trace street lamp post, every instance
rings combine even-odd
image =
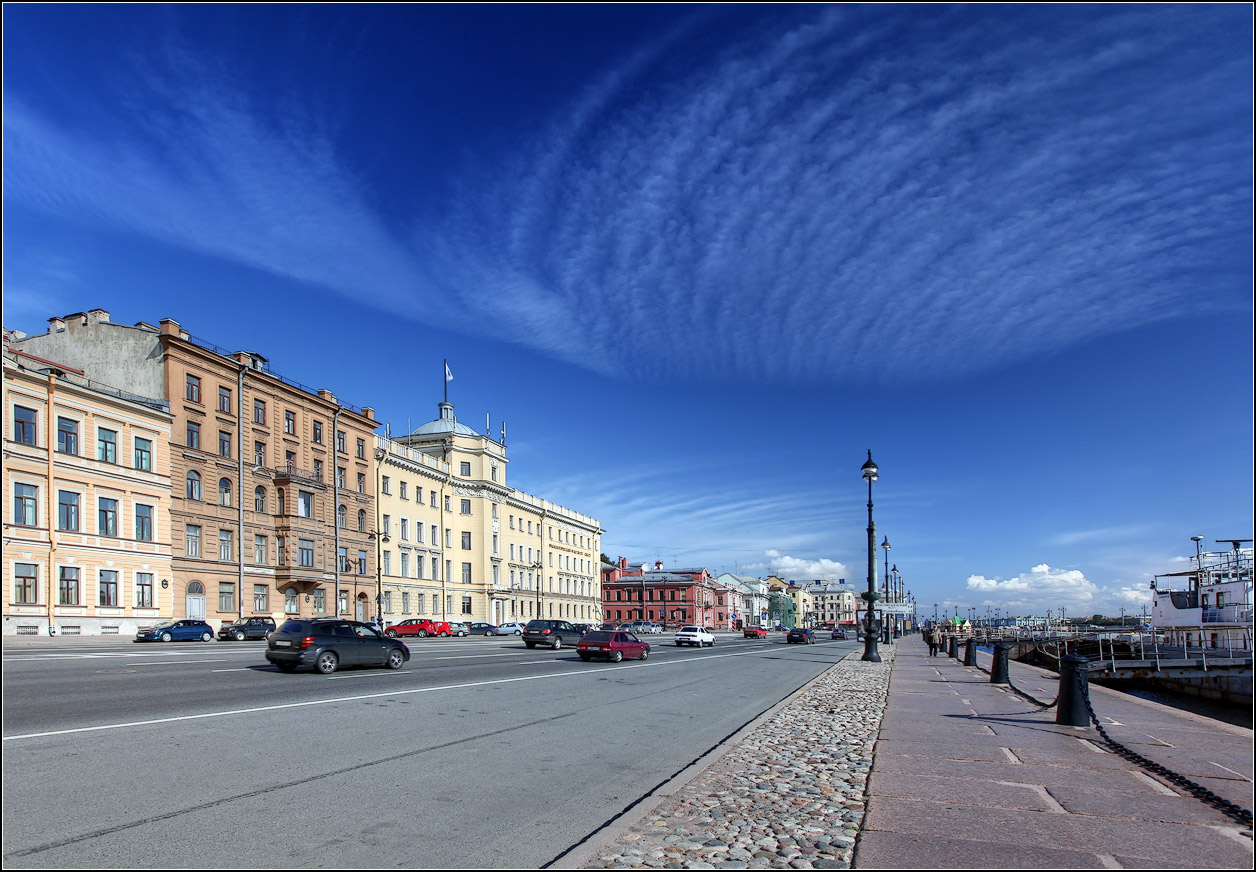
[[[536,592],[536,618],[540,620],[542,607],[541,600],[542,571],[543,567],[542,562],[538,560],[537,562],[529,565],[529,569],[535,570]]]
[[[389,542],[389,537],[385,534],[378,534],[375,530],[369,533],[369,539],[375,541],[377,547],[376,574],[377,585],[375,617],[381,631],[384,630],[382,612],[382,544]]]
[[[862,477],[868,481],[868,503],[867,554],[868,568],[867,591],[862,595],[866,602],[865,623],[865,651],[860,660],[872,662],[881,662],[877,647],[877,634],[875,607],[879,595],[876,587],[875,544],[875,524],[873,518],[872,483],[878,479],[878,468],[873,460],[869,448],[867,461],[862,467]]]

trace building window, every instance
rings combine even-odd
[[[227,458],[231,458],[231,452],[232,434],[221,430],[219,434],[218,447],[219,453],[221,457]]]
[[[224,561],[232,561],[234,557],[233,538],[233,531],[220,529],[219,540],[219,560]]]
[[[119,607],[118,590],[117,571],[109,570],[101,570],[99,576],[98,606],[103,607]]]
[[[471,582],[472,565],[468,562],[462,562],[462,582],[469,585]]]
[[[117,537],[117,513],[118,501],[110,498],[99,498],[98,505],[98,535]]]
[[[229,413],[232,411],[231,404],[231,395],[232,393],[230,388],[220,386],[218,390],[218,411]]]
[[[469,596],[462,596],[462,615],[472,615],[472,598]]]
[[[254,612],[268,612],[268,593],[269,589],[268,585],[260,584],[254,584]]]
[[[336,476],[336,486],[340,489],[345,487],[346,476],[347,472],[345,468],[341,467],[337,467]]]
[[[471,499],[461,499],[460,503],[461,509],[460,513],[463,515],[471,515]]]
[[[265,487],[260,485],[255,488],[255,512],[264,514],[267,510],[267,492]]]
[[[80,496],[77,492],[59,491],[58,502],[58,529],[64,531],[77,532],[79,528],[79,504]]]
[[[220,582],[219,585],[219,601],[218,610],[221,612],[232,612],[236,611],[235,598],[235,583]]]
[[[230,480],[226,478],[221,478],[219,484],[219,502],[221,506],[229,507],[232,503],[232,485]]]
[[[314,470],[314,477],[317,482],[322,482],[324,478],[323,471],[323,461],[317,459],[313,461]]]
[[[472,546],[471,543],[471,534],[468,530],[461,533],[461,546],[463,550],[470,550]]]
[[[295,588],[289,588],[284,591],[285,603],[285,613],[293,615],[298,614],[299,610],[299,595]]]
[[[347,529],[347,507],[344,505],[340,505],[337,510],[337,527],[341,529]]]
[[[109,463],[116,463],[116,431],[103,428],[98,428],[97,432],[98,438],[98,460]]]
[[[410,553],[404,550],[400,552],[400,577],[405,578],[410,578]]]
[[[357,574],[362,575],[367,575],[367,558],[365,550],[358,550],[357,569]]]
[[[186,556],[191,557],[201,557],[201,527],[193,525],[186,525]]]
[[[253,423],[265,425],[266,421],[266,410],[265,401],[255,398],[253,406]]]
[[[494,483],[498,481],[498,467],[496,464],[492,464],[490,470],[491,479]]]
[[[135,539],[141,541],[153,541],[153,507],[148,505],[138,504],[135,507]]]
[[[424,579],[425,561],[423,554],[417,554],[415,561],[415,578]]]
[[[336,433],[336,440],[335,447],[337,452],[343,453],[347,453],[346,444],[346,432],[337,430]]]
[[[460,461],[460,476],[465,477],[469,477],[471,474],[471,464],[467,461]]]
[[[416,613],[422,615],[426,613],[426,593],[418,593],[416,596],[417,601],[416,606]]]
[[[58,599],[59,605],[80,606],[80,576],[78,567],[62,567],[60,570]]]
[[[201,398],[200,387],[201,381],[199,377],[188,374],[186,378],[185,398],[190,401],[199,403]]]
[[[284,430],[285,433],[291,435],[295,435],[296,430],[295,421],[295,413],[292,411],[285,411]]]
[[[277,536],[277,565],[282,566],[286,566],[286,538],[282,536]]]
[[[337,554],[337,572],[352,573],[352,565],[348,558],[346,547],[339,547]]]
[[[37,522],[37,487],[19,483],[14,485],[14,513],[13,520],[15,524],[26,526],[35,526]]]
[[[382,536],[391,536],[391,516],[385,513],[382,517]]]
[[[58,416],[57,437],[57,450],[62,453],[78,455],[78,438],[79,422]]]
[[[266,466],[266,445],[262,442],[255,442],[254,451],[254,462],[255,466],[264,467]]]
[[[267,536],[255,534],[255,545],[254,562],[259,565],[267,565],[268,547]]]
[[[200,449],[200,426],[198,423],[190,422],[187,424],[186,437],[186,442],[188,448]]]
[[[282,517],[285,513],[285,491],[281,488],[277,488],[277,505],[276,514]]]
[[[392,614],[393,612],[391,598],[391,591],[384,591],[382,595],[382,611],[386,614]]]
[[[399,483],[399,495],[402,500],[408,499],[407,490],[408,486],[406,481],[402,480]]]
[[[390,480],[390,476],[382,476],[381,483],[381,492],[386,495],[391,495]]]
[[[309,539],[299,539],[299,565],[303,567],[314,567],[314,541]]]
[[[313,514],[313,509],[314,493],[299,490],[298,517],[312,518]]]
[[[313,435],[313,442],[316,444],[323,444],[323,430],[322,423],[318,421],[312,421]]]
[[[365,510],[359,509],[357,519],[357,528],[359,532],[366,532],[366,515]]]
[[[141,438],[134,439],[134,468],[137,470],[148,471],[152,471],[152,440]]]
[[[21,604],[32,605],[37,603],[38,589],[38,564],[22,563],[15,563],[14,568],[13,595],[15,604]]]
[[[381,555],[382,561],[382,575],[392,575],[391,558],[391,552],[388,550],[383,550]]]
[[[357,492],[363,494],[365,493],[365,473],[357,473]]]
[[[406,615],[410,614],[410,593],[402,591],[402,614]]]
[[[365,459],[365,440],[361,438],[356,438],[356,457],[360,459]]]
[[[194,470],[190,470],[187,474],[186,479],[186,489],[187,499],[192,500],[202,500],[202,495],[201,478],[199,473]]]
[[[316,613],[324,613],[326,610],[326,597],[324,589],[320,588],[313,591],[313,611]]]
[[[135,591],[136,597],[135,606],[138,608],[153,608],[153,575],[150,573],[136,573],[136,586]]]

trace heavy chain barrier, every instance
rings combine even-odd
[[[1253,813],[1237,804],[1221,797],[1204,787],[1156,762],[1141,755],[1118,742],[1109,736],[1100,723],[1091,703],[1088,684],[1082,680],[1081,673],[1076,671],[1075,680],[1091,720],[1101,737],[1120,755],[1182,787],[1202,801],[1215,807],[1248,827],[1253,824]]]
[[[1035,705],[1045,710],[1053,707],[1058,704],[1060,696],[1058,689],[1056,699],[1049,703],[1045,703],[1037,699],[1030,694],[1016,687],[1012,682],[1009,674],[1007,685],[1013,692]],[[981,667],[978,662],[976,668],[989,676],[992,671]]]

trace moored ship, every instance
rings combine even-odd
[[[1252,652],[1253,641],[1253,552],[1251,539],[1216,540],[1233,545],[1230,551],[1204,552],[1197,548],[1203,537],[1193,537],[1197,544],[1196,566],[1192,569],[1155,576],[1151,584],[1154,598],[1150,622],[1153,630],[1165,645],[1187,649]]]

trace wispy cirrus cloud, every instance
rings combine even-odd
[[[11,202],[145,236],[318,285],[431,324],[517,343],[606,374],[660,380],[797,379],[819,382],[930,378],[974,372],[1189,311],[1247,310],[1250,295],[1251,171],[1250,21],[1240,9],[1147,7],[1065,10],[843,6],[797,8],[706,47],[706,20],[661,37],[550,114],[535,137],[452,173],[450,201],[412,208],[418,225],[402,230],[382,217],[380,180],[368,181],[334,134],[309,121],[318,112],[265,113],[221,62],[172,53],[165,70],[138,77],[133,98],[106,129],[85,129],[44,115],[20,94],[5,93],[5,197]]]

